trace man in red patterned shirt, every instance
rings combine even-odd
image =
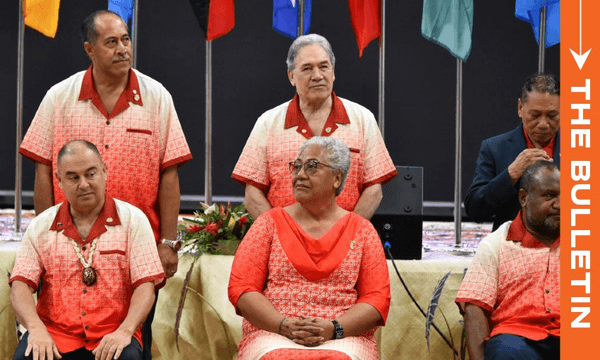
[[[45,209],[66,200],[55,176],[57,168],[56,161],[58,151],[67,142],[77,139],[86,139],[97,146],[110,174],[107,184],[108,193],[141,209],[148,218],[153,230],[158,251],[166,276],[171,277],[176,273],[178,266],[177,220],[180,206],[180,189],[177,169],[192,158],[169,92],[158,82],[132,68],[132,48],[128,28],[118,15],[107,10],[102,10],[89,15],[82,24],[83,48],[93,63],[88,69],[75,74],[52,87],[45,96],[23,140],[19,152],[37,164],[34,188],[34,206],[37,214],[41,214]],[[144,329],[145,359],[150,359],[152,310]]]
[[[28,330],[21,341],[13,359],[142,359],[141,326],[152,306],[155,296],[155,286],[163,281],[164,274],[156,248],[151,227],[145,215],[136,207],[106,195],[107,170],[97,149],[92,143],[81,140],[70,142],[59,152],[57,178],[68,200],[52,207],[35,218],[28,227],[18,252],[11,278],[11,303],[17,318]],[[36,309],[33,293],[42,281]]]
[[[538,161],[526,169],[521,178],[521,187],[518,198],[522,208],[514,221],[505,223],[482,241],[457,294],[456,301],[464,315],[467,345],[470,359],[521,359],[538,360],[559,359],[560,349],[560,173],[556,164],[548,161]]]

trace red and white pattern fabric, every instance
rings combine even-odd
[[[278,208],[274,208],[259,217],[242,242],[237,252],[233,263],[229,287],[229,298],[238,312],[236,305],[239,298],[243,293],[250,291],[261,292],[279,312],[289,318],[316,317],[331,320],[343,315],[354,304],[361,302],[369,303],[380,312],[382,319],[379,325],[384,325],[389,310],[390,298],[389,274],[381,242],[376,231],[368,221],[354,213],[349,213],[337,223],[344,222],[340,228],[351,227],[356,230],[342,250],[338,248],[332,251],[345,251],[345,255],[341,257],[339,266],[334,267],[329,274],[320,274],[318,279],[310,281],[299,270],[297,254],[286,252],[282,243],[286,241],[300,241],[296,239],[281,239],[279,227],[289,225],[284,221],[280,221],[285,210]],[[297,344],[283,336],[259,329],[244,319],[242,326],[242,339],[239,345],[238,359],[256,359],[272,350],[283,348],[303,350],[300,354],[305,358],[312,358],[311,351],[318,350],[333,350],[340,351],[354,359],[378,359],[379,355],[374,335],[375,329],[360,336],[328,341],[319,347],[309,348]],[[311,244],[306,244],[308,254],[319,248],[319,241],[338,231],[335,226],[319,239],[312,239]],[[302,231],[297,223],[295,231]],[[311,237],[304,232],[305,239]]]
[[[136,70],[131,70],[128,83],[109,116],[95,88],[91,68],[86,71],[82,71],[55,85],[46,94],[18,151],[30,160],[52,166],[54,197],[55,205],[66,200],[55,176],[57,154],[61,147],[71,140],[84,139],[96,144],[108,169],[107,190],[111,195],[135,205],[146,214],[152,226],[156,241],[160,241],[160,228],[158,202],[158,191],[161,171],[173,165],[181,166],[192,158],[190,151],[177,116],[171,96],[161,84]]]
[[[457,294],[456,301],[462,312],[466,302],[479,306],[490,314],[490,337],[499,334],[510,334],[522,336],[534,340],[541,340],[549,336],[560,336],[560,237],[550,248],[536,239],[524,228],[520,212],[514,222],[507,222],[483,240],[480,245]]]
[[[297,94],[294,99],[264,113],[257,121],[250,135],[232,174],[232,178],[244,185],[247,183],[262,189],[267,195],[268,202],[274,207],[283,207],[296,203],[292,189],[288,163],[296,158],[298,150],[304,142],[314,136],[312,131],[300,110]],[[386,148],[373,114],[369,110],[358,104],[338,97],[332,93],[333,103],[331,112],[320,136],[331,136],[344,141],[351,151],[351,165],[343,192],[337,198],[338,205],[349,211],[353,210],[364,188],[378,183],[382,184],[392,179],[397,172]]]
[[[127,203],[107,197],[103,209],[85,242],[80,238],[70,215],[68,202],[51,207],[30,222],[18,251],[10,281],[21,281],[36,289],[42,280],[42,288],[38,298],[37,311],[61,353],[72,351],[82,347],[92,350],[97,347],[103,336],[116,330],[127,315],[133,290],[141,284],[152,281],[157,285],[165,278],[150,225],[145,215],[137,208]],[[96,270],[97,282],[88,288],[82,281],[83,266],[77,256],[71,238],[83,246],[82,253],[84,259],[89,260],[91,241],[98,238],[92,261],[92,267]],[[139,328],[134,335],[141,345],[141,332]],[[66,236],[75,232],[76,236]]]

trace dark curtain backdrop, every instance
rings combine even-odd
[[[453,201],[455,145],[455,110],[456,60],[444,49],[420,36],[423,1],[395,1],[387,0],[385,141],[395,165],[424,167],[424,201]],[[236,26],[231,33],[213,42],[213,195],[243,196],[243,189],[230,175],[255,121],[263,112],[292,98],[294,91],[287,79],[285,60],[291,40],[271,30],[272,0],[237,0],[236,5]],[[464,65],[463,140],[463,197],[471,181],[480,144],[483,139],[510,130],[518,124],[517,100],[524,77],[537,71],[538,49],[530,25],[514,18],[514,1],[475,1],[472,54]],[[140,1],[137,69],[159,81],[171,92],[194,159],[180,169],[181,194],[198,195],[204,194],[204,169],[205,41],[188,0]],[[24,133],[28,127],[45,93],[52,85],[89,66],[80,38],[80,25],[85,16],[95,10],[107,7],[107,2],[99,0],[77,1],[62,0],[58,32],[55,39],[48,38],[27,27],[25,39],[24,106]],[[366,49],[363,58],[359,58],[346,0],[314,0],[311,32],[319,33],[330,40],[337,58],[335,90],[338,95],[364,105],[378,117],[378,43],[373,41]],[[0,190],[14,190],[18,0],[3,2],[0,18],[0,103],[3,128],[0,144]],[[546,51],[546,71],[559,74],[559,44]],[[34,164],[25,159],[23,169],[23,190],[33,190]]]

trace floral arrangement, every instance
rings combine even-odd
[[[222,205],[214,204],[210,206],[201,202],[202,208],[194,213],[194,218],[183,218],[183,224],[178,225],[178,230],[183,241],[182,247],[183,251],[198,256],[202,254],[210,254],[233,255],[248,230],[254,221],[243,204],[238,205],[232,211],[230,202],[226,208]]]

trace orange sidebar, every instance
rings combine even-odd
[[[561,359],[583,359],[598,356],[592,355],[600,332],[600,143],[600,58],[600,22],[597,16],[600,12],[600,3],[596,0],[570,0],[561,2],[561,47],[560,52],[561,74],[561,202],[561,353]]]

